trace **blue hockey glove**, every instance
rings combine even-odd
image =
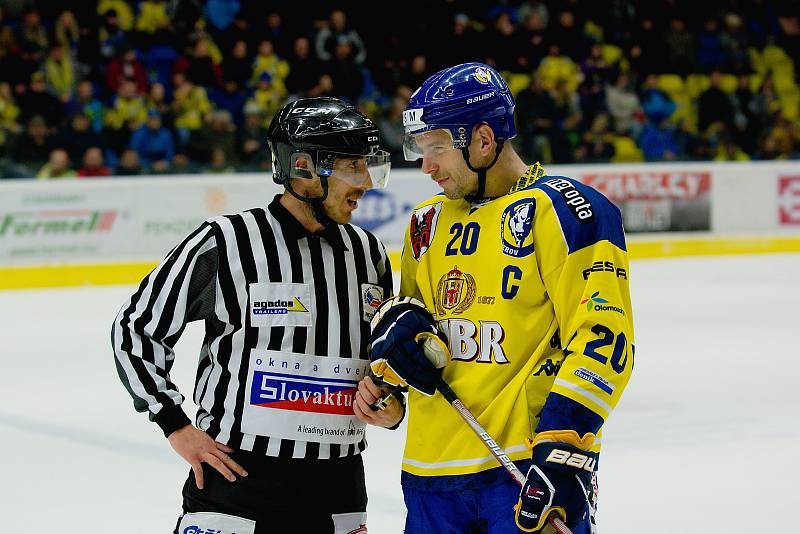
[[[441,377],[441,369],[449,360],[450,355],[445,337],[440,332],[432,315],[419,300],[409,297],[392,297],[381,304],[371,322],[371,350],[370,355],[372,372],[386,383],[400,387],[411,387],[429,396],[435,393],[437,384]]]
[[[533,463],[527,474],[527,480],[520,493],[519,499],[515,507],[515,519],[518,527],[525,532],[539,532],[547,523],[548,517],[554,512],[576,533],[590,532],[589,527],[593,489],[592,478],[597,460],[597,454],[585,451],[570,444],[558,442],[544,442],[533,446]]]

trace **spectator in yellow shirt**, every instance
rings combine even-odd
[[[20,132],[21,128],[19,124],[16,120],[20,112],[19,108],[15,104],[10,84],[5,81],[0,84],[0,154],[5,154],[9,151],[10,137]]]
[[[202,125],[206,115],[212,111],[212,106],[208,98],[205,88],[196,85],[182,73],[177,73],[173,76],[174,92],[174,99],[172,106],[175,119],[175,126],[182,145],[187,142],[191,131],[199,129]]]
[[[571,58],[562,54],[559,46],[554,44],[549,47],[548,54],[540,63],[534,75],[542,80],[542,85],[547,89],[554,89],[559,81],[565,81],[570,92],[574,92],[582,80],[583,76],[579,68]]]
[[[62,44],[56,42],[50,50],[48,57],[44,64],[44,71],[45,79],[49,92],[61,100],[61,102],[66,103],[70,101],[75,93],[76,83],[76,78],[75,67],[68,49],[66,51]]]
[[[111,11],[115,12],[121,29],[128,32],[133,26],[133,12],[129,4],[124,0],[99,0],[97,7],[97,13],[102,16]]]
[[[127,123],[133,130],[139,127],[145,122],[147,115],[147,106],[145,100],[137,92],[136,84],[131,80],[123,80],[120,85],[112,108],[106,114],[105,118],[107,126],[114,130],[121,130]]]
[[[17,134],[21,129],[20,125],[17,121],[20,111],[19,107],[15,103],[10,84],[7,81],[0,83],[0,132],[10,131]]]
[[[136,18],[135,26],[137,31],[153,34],[157,29],[167,26],[170,22],[170,18],[166,11],[166,2],[162,0],[142,0],[139,4],[139,12]]]
[[[273,85],[271,76],[267,72],[263,72],[260,76],[255,89],[251,97],[246,101],[245,106],[258,110],[257,113],[261,116],[264,127],[268,127],[272,118],[280,108],[284,102],[284,95]]]
[[[266,73],[270,74],[272,87],[283,97],[287,94],[285,84],[285,80],[289,73],[290,68],[288,62],[282,59],[275,53],[272,41],[265,39],[259,43],[256,57],[254,58],[253,63],[252,81],[254,85],[258,84],[262,73]]]
[[[79,38],[80,40],[80,32],[76,17],[71,11],[65,10],[59,15],[54,28],[55,41],[63,46],[67,51],[71,51],[77,49]]]
[[[49,179],[72,178],[76,177],[77,173],[71,169],[70,163],[70,159],[66,151],[62,149],[54,149],[50,154],[48,162],[37,172],[36,177],[39,179]]]

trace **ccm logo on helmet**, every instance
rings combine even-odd
[[[493,90],[492,92],[472,98],[467,99],[466,104],[468,105],[474,103],[479,102],[488,98],[495,96],[495,92]]]
[[[311,114],[316,113],[320,113],[324,114],[331,113],[335,113],[337,110],[330,108],[305,107],[304,107],[297,107],[291,111],[292,114],[307,113]]]

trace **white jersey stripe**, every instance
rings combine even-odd
[[[459,467],[463,466],[480,465],[496,459],[491,454],[484,457],[440,462],[428,463],[403,457],[402,463],[421,468],[433,469],[438,468]],[[527,450],[528,446],[525,444],[520,444],[504,449],[504,453],[508,455]]]

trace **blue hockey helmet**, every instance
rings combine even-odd
[[[476,62],[461,64],[439,71],[428,78],[412,95],[403,115],[403,121],[405,132],[404,153],[406,160],[413,161],[421,158],[423,154],[416,141],[416,136],[427,131],[443,129],[451,133],[453,148],[465,149],[470,145],[473,127],[484,122],[491,127],[497,140],[501,142],[516,137],[514,118],[515,101],[506,83],[497,71],[488,65]]]

